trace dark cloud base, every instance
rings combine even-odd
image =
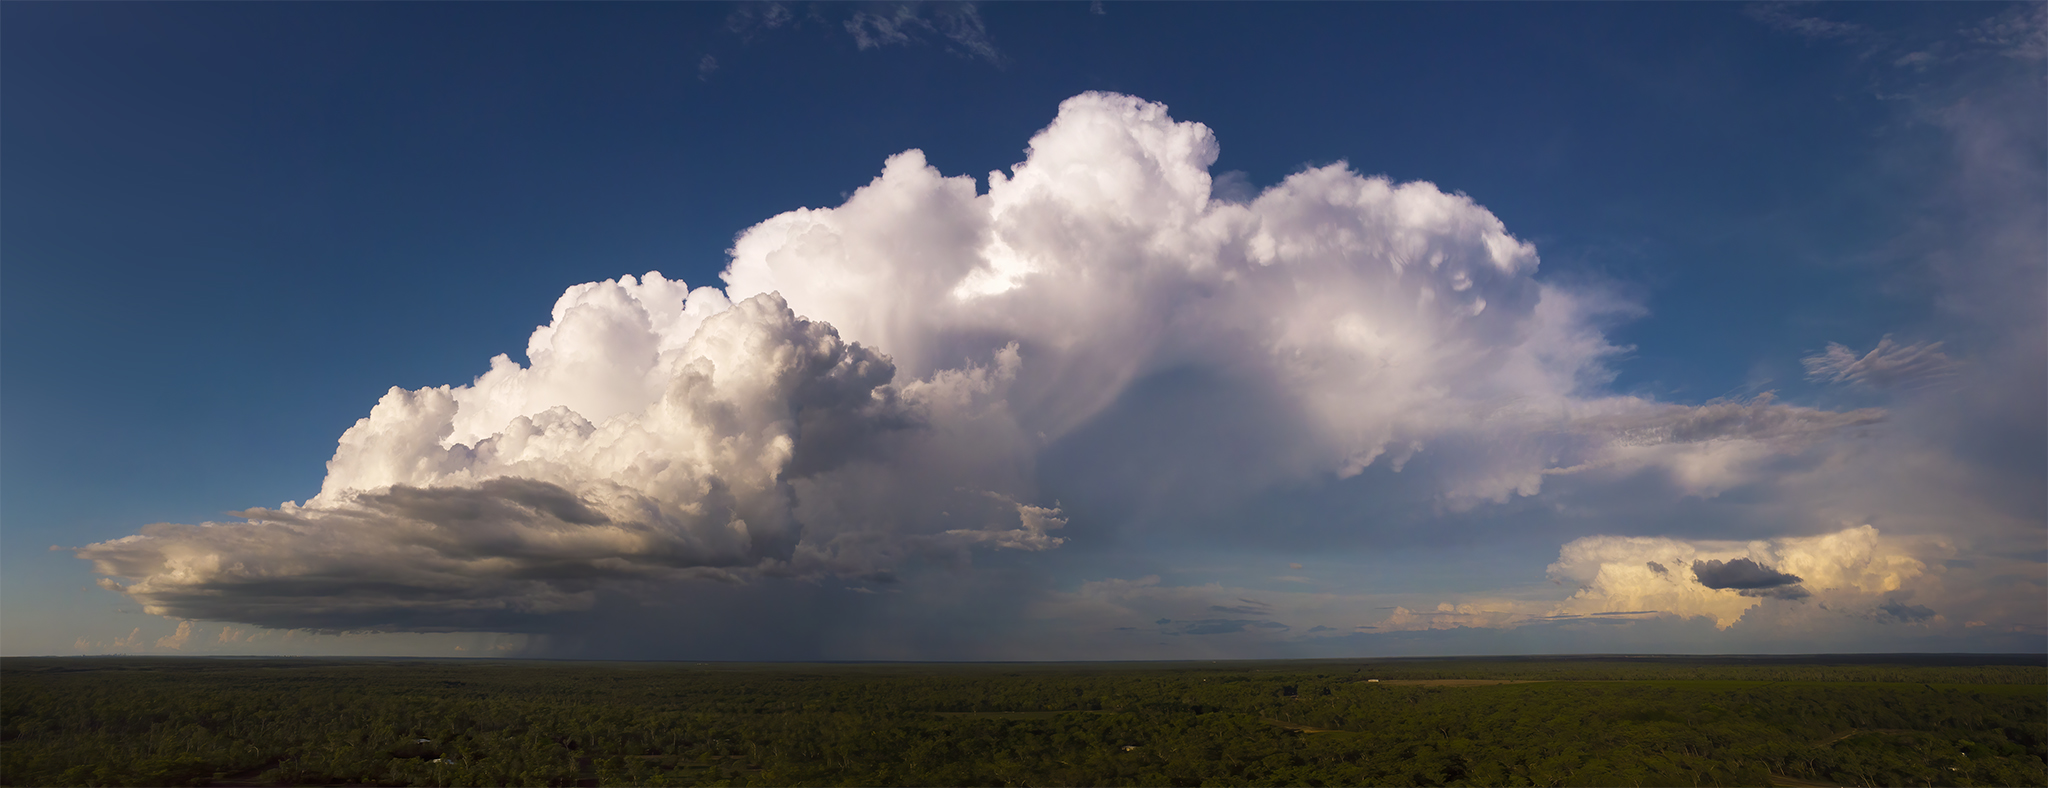
[[[1766,568],[1747,558],[1738,558],[1724,562],[1719,560],[1695,561],[1692,568],[1697,580],[1707,588],[1746,591],[1769,589],[1801,583],[1800,577]]]

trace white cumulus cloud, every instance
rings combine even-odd
[[[1135,97],[1090,92],[1068,100],[1009,173],[946,177],[914,149],[889,158],[880,175],[837,207],[788,211],[738,236],[722,288],[693,288],[655,273],[569,287],[528,343],[525,364],[501,354],[471,384],[391,390],[341,438],[320,492],[305,502],[242,511],[243,522],[150,525],[135,535],[79,549],[113,587],[160,615],[288,629],[517,630],[550,615],[588,609],[607,593],[654,599],[680,581],[837,576],[887,582],[909,562],[961,565],[970,549],[1054,550],[1078,524],[1038,490],[1038,456],[1162,374],[1189,372],[1232,395],[1187,416],[1192,424],[1243,424],[1229,443],[1189,452],[1123,447],[1131,464],[1238,491],[1405,464],[1420,453],[1451,458],[1417,480],[1456,507],[1538,493],[1547,474],[1659,471],[1704,496],[1744,479],[1762,459],[1797,452],[1828,433],[1879,421],[1879,411],[1832,413],[1760,399],[1692,407],[1600,393],[1614,349],[1592,325],[1603,299],[1537,281],[1538,252],[1469,196],[1329,166],[1303,170],[1247,201],[1215,199],[1210,171],[1219,147],[1209,129]]]
[[[158,648],[164,648],[176,650],[181,650],[185,644],[192,636],[192,621],[180,621],[178,627],[172,634],[159,638],[156,644]]]

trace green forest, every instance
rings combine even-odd
[[[0,784],[16,786],[297,785],[460,786],[932,785],[1339,786],[2048,785],[2048,663],[2039,655],[1985,657],[1384,659],[1265,662],[996,664],[780,664],[105,657],[0,659]]]

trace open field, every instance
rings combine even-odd
[[[1834,657],[1559,657],[1507,659],[923,665],[877,664],[586,663],[527,661],[101,658],[0,660],[0,783],[11,785],[1166,785],[1819,785],[1823,784],[2048,785],[2048,660],[2041,655]]]

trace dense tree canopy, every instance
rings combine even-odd
[[[2033,659],[1604,659],[983,665],[781,665],[350,660],[81,658],[4,660],[0,781],[7,785],[1142,785],[1764,785],[1779,777],[1854,785],[2048,785],[2048,667]]]

